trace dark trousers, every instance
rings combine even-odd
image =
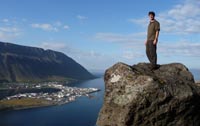
[[[156,49],[157,51],[157,46],[153,44],[153,40],[148,40],[148,41],[146,45],[146,54],[153,68],[155,68],[157,65],[157,54]]]

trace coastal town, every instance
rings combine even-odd
[[[3,99],[4,101],[9,100],[17,99],[28,98],[40,99],[50,101],[52,104],[57,105],[61,104],[65,104],[69,102],[75,101],[77,97],[84,96],[91,96],[88,94],[99,91],[99,89],[95,88],[85,88],[71,87],[60,84],[56,82],[49,82],[47,83],[39,84],[35,84],[34,87],[33,87],[33,84],[31,88],[34,88],[40,89],[45,87],[45,88],[49,87],[48,88],[58,89],[58,91],[54,92],[48,92],[30,93],[20,93],[15,95],[9,96]],[[31,87],[26,87],[29,88]]]

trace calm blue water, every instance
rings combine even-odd
[[[4,112],[0,112],[0,126],[94,126],[96,122],[98,115],[99,112],[103,102],[104,85],[103,78],[98,78],[96,79],[87,81],[75,84],[72,86],[83,87],[93,87],[101,89],[101,90],[102,91],[93,93],[94,98],[82,97],[78,98],[75,102],[69,103],[64,105],[47,107],[22,110],[8,111]]]
[[[103,78],[99,78],[97,79],[91,80],[75,84],[72,86],[83,87],[93,87],[101,89],[101,91],[100,92],[96,92],[91,95],[95,96],[96,97],[90,99],[86,97],[81,97],[79,98],[74,102],[67,104],[59,106],[46,107],[40,108],[36,108],[24,110],[19,110],[3,112],[0,112],[0,126],[93,126],[95,125],[98,114],[103,103],[104,87],[104,85]],[[193,75],[194,73],[195,80],[200,80],[200,71],[192,71]]]
[[[189,71],[191,71],[193,75],[195,80],[199,80],[200,82],[200,69],[192,69]]]

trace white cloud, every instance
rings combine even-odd
[[[59,50],[57,51],[62,50],[67,48],[65,47],[67,47],[65,43],[59,42],[42,42],[40,46],[42,48],[46,49]]]
[[[109,33],[105,33],[107,32],[103,33],[96,33],[94,37],[99,40],[109,42],[115,42],[123,44],[124,42],[124,44],[131,43],[141,43],[139,42],[143,41],[145,35],[146,37],[146,33],[142,32],[139,33],[125,34]]]
[[[69,28],[69,26],[68,25],[64,25],[59,21],[55,22],[54,24],[44,23],[39,24],[41,23],[34,23],[30,25],[34,28],[36,28],[41,29],[45,31],[52,31],[57,32],[62,29],[68,30]]]
[[[62,26],[62,23],[60,21],[56,21],[55,24],[55,26],[59,26],[58,27]]]
[[[185,34],[200,33],[200,1],[198,0],[187,0],[182,3],[175,6],[169,10],[159,13],[156,17],[160,23],[161,25],[161,31],[163,31],[167,33],[178,34]],[[138,19],[129,19],[129,21],[134,23],[139,24],[146,27],[148,18],[146,17]]]
[[[158,49],[159,53],[160,53],[165,56],[177,56],[192,57],[200,57],[200,50],[199,52],[200,47],[200,43],[196,42],[195,43],[193,42],[174,42],[173,44],[165,43],[167,42],[159,44],[159,48]]]
[[[19,29],[15,27],[0,27],[0,31],[5,32],[10,32],[11,33],[20,31],[19,30]]]
[[[70,27],[68,25],[64,25],[63,28],[64,29],[68,30]]]
[[[1,20],[3,21],[2,22],[6,23],[9,22],[9,19],[5,18]]]
[[[125,34],[107,33],[97,33],[95,36],[96,39],[99,40],[106,42],[110,42],[115,43],[122,45],[120,51],[123,53],[118,56],[125,59],[131,60],[143,57],[145,57],[145,47],[144,43],[146,36],[146,34],[142,32],[141,33],[129,34]],[[172,56],[191,57],[200,57],[200,52],[199,50],[200,46],[200,42],[178,41],[180,42],[170,42],[166,41],[168,42],[159,42],[158,47],[158,53],[164,56]]]
[[[129,22],[135,23],[141,25],[143,25],[143,27],[146,27],[148,23],[148,20],[146,18],[142,18],[140,19],[128,19]]]
[[[145,47],[144,42],[146,37],[146,33],[142,32],[138,32],[140,33],[123,34],[115,33],[96,33],[94,37],[96,39],[101,41],[115,43],[115,44],[119,44],[121,47],[119,51],[122,54],[118,54],[118,59],[125,60],[132,60],[138,58],[144,57],[144,53]]]
[[[200,1],[198,0],[186,0],[183,4],[179,4],[175,6],[170,10],[169,10],[167,14],[170,16],[174,16],[172,17],[178,20],[183,20],[191,17],[192,18],[200,15],[200,10],[199,5],[200,7]]]
[[[200,1],[198,0],[186,0],[181,3],[172,7],[172,8],[163,12],[158,13],[156,17],[156,19],[160,22],[161,26],[161,33],[167,33],[161,36],[168,37],[172,37],[172,39],[175,37],[178,42],[175,42],[169,39],[167,40],[163,40],[166,42],[162,42],[158,44],[158,51],[161,55],[166,56],[170,56],[191,57],[200,57],[200,52],[199,50],[200,46],[200,42],[198,41],[194,41],[194,39],[190,37],[191,34],[194,38],[195,36],[198,38],[200,31]],[[142,18],[136,19],[129,19],[130,22],[141,25],[141,27],[145,28],[145,32],[148,24],[148,18],[147,16]],[[178,40],[185,37],[189,37],[186,41]],[[171,33],[170,34],[178,35],[179,36],[166,36],[167,34]],[[180,38],[179,34],[180,35],[182,36]]]
[[[0,40],[3,41],[10,41],[16,38],[21,35],[21,30],[19,28],[15,27],[0,27]]]
[[[20,19],[23,21],[21,22],[27,22],[29,20],[25,18]]]
[[[27,20],[26,18],[21,18],[14,17],[10,18],[6,18],[0,19],[0,21],[1,23],[2,21],[1,26],[5,26],[16,27],[21,25],[25,26],[23,25],[27,25],[24,23],[28,21]]]
[[[0,41],[11,41],[15,39],[19,36],[20,36],[20,33],[14,33],[10,34],[12,33],[7,33],[0,31]]]
[[[6,41],[6,42],[15,40],[21,36],[23,32],[23,29],[21,28],[19,23],[16,18],[4,18],[0,20],[2,22],[0,28],[0,41]]]
[[[81,64],[88,69],[93,69],[97,68],[102,69],[106,68],[114,63],[113,58],[113,56],[106,55],[102,53],[96,52],[96,51],[92,49],[88,50],[83,50],[79,48],[75,47],[73,47],[65,42],[60,42],[52,41],[50,42],[43,42],[36,46],[46,49],[50,49],[62,52],[66,54],[67,56],[71,57],[79,63]]]
[[[122,58],[129,59],[127,60],[132,60],[136,58],[144,57],[144,54],[140,52],[136,52],[132,50],[124,50],[123,55],[122,53]],[[142,52],[143,52],[143,51],[142,50]]]
[[[77,15],[76,17],[81,20],[89,19],[88,18],[88,17],[80,15]]]
[[[92,57],[96,57],[100,55],[100,54],[94,51],[95,50],[84,51],[80,49],[70,46],[64,42],[59,42],[53,41],[55,42],[43,42],[38,46],[45,49],[50,49],[58,51],[66,52],[68,54],[72,54],[74,56],[83,56]]]
[[[42,24],[34,23],[36,24],[32,24],[30,25],[34,28],[38,28],[46,31],[56,31],[57,33],[58,29],[50,24],[46,23]]]

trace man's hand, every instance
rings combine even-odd
[[[159,39],[154,39],[153,44],[156,45],[158,40]]]
[[[147,39],[145,42],[145,45],[147,45]]]

